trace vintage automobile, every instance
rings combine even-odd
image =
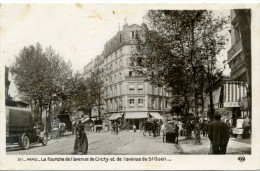
[[[233,131],[231,132],[233,136],[237,137],[242,136],[243,132],[244,128],[243,130],[243,125],[244,119],[240,119],[242,118],[236,120],[236,127],[235,127],[231,129]]]
[[[37,125],[34,122],[32,117],[31,110],[24,108],[12,107],[6,106],[6,143],[18,143],[21,148],[25,150],[29,148],[30,144],[30,143],[34,143],[37,142],[42,143],[43,147],[47,145],[48,139],[47,132],[45,132],[43,126]]]

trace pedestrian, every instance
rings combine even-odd
[[[72,124],[72,134],[73,136],[76,132],[76,123],[77,125],[76,121],[73,121]]]
[[[212,146],[212,154],[226,154],[226,150],[230,135],[229,133],[229,129],[226,123],[223,122],[219,119],[221,119],[221,115],[219,114],[215,114],[213,122],[209,124],[208,131],[208,136],[211,142]]]
[[[193,145],[198,145],[196,144],[200,145],[201,143],[200,131],[200,127],[198,122],[197,124],[196,122],[194,130],[195,138],[195,144]]]
[[[136,125],[134,123],[133,127],[133,131],[136,132]]]
[[[249,117],[247,115],[243,122],[243,131],[242,138],[250,138],[250,122],[251,122]]]
[[[60,133],[59,126],[60,120],[56,117],[54,117],[54,119],[52,123],[52,125],[51,138],[54,139],[60,138]]]
[[[139,127],[140,132],[142,132],[143,128],[143,126],[142,122],[140,122]]]
[[[118,125],[116,121],[114,121],[113,128],[114,133],[117,134],[118,134]]]
[[[175,143],[176,135],[176,127],[172,121],[169,121],[167,125],[165,126],[166,132],[166,142],[171,142]]]
[[[84,126],[79,119],[77,126],[76,127],[76,135],[74,143],[73,153],[71,154],[77,154],[78,152],[82,152],[82,154],[87,154],[88,148],[88,141],[87,136],[84,130]]]
[[[156,120],[154,118],[153,123],[153,134],[155,138],[157,132],[158,126]]]
[[[178,144],[179,131],[179,127],[177,123],[175,125],[175,130],[176,128],[175,133],[175,143]]]
[[[203,135],[203,137],[207,137],[208,126],[208,122],[204,120],[203,123],[202,129]]]
[[[192,137],[192,127],[190,121],[189,119],[185,125],[186,129],[186,137],[187,139],[191,139]]]
[[[60,137],[64,136],[65,130],[65,125],[66,127],[65,123],[61,122],[59,122],[59,135]]]

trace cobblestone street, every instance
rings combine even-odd
[[[95,133],[87,133],[89,144],[88,155],[154,155],[167,155],[198,154],[207,155],[209,150],[209,142],[208,138],[202,137],[202,145],[194,145],[195,139],[187,140],[183,137],[179,137],[179,146],[169,143],[164,143],[162,136],[155,137],[147,135],[145,136],[140,132],[130,132],[121,132],[116,135],[109,132]],[[62,155],[70,155],[73,149],[73,146],[75,135],[71,135],[71,133],[66,133],[64,137],[55,140],[51,139],[46,147],[39,144],[31,144],[29,150],[21,150],[16,144],[12,145],[7,145],[7,155]],[[249,139],[243,140],[242,139],[230,138],[227,151],[228,154],[251,154],[251,145]]]

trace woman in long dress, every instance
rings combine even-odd
[[[80,122],[82,121],[79,121],[77,126],[76,129],[76,136],[74,144],[74,149],[72,150],[74,150],[73,154],[77,154],[78,152],[82,152],[82,154],[87,154],[88,148],[88,141],[87,136],[84,130],[84,125]]]

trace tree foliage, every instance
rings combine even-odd
[[[99,120],[100,118],[100,106],[102,105],[103,93],[103,82],[100,78],[101,71],[97,70],[97,71],[92,73],[91,77],[85,79],[79,75],[79,74],[75,76],[74,85],[74,90],[73,97],[74,105],[77,110],[81,110],[88,114],[90,119],[91,119],[91,111],[94,107],[98,107],[99,113]]]
[[[51,47],[47,48],[45,52],[39,43],[37,43],[36,46],[32,45],[27,47],[24,47],[16,58],[15,64],[11,67],[11,72],[14,76],[14,82],[16,85],[19,93],[22,99],[30,103],[32,107],[39,106],[40,109],[39,114],[38,121],[41,122],[42,116],[42,110],[47,107],[50,109],[54,103],[58,104],[64,99],[64,95],[70,96],[69,95],[68,91],[70,91],[69,86],[70,82],[69,82],[72,77],[72,72],[70,63],[66,63]]]
[[[205,90],[205,86],[211,87],[215,78],[219,73],[216,64],[217,60],[216,57],[224,47],[226,40],[225,36],[222,32],[225,28],[227,24],[227,18],[216,18],[211,11],[200,10],[192,11],[184,11],[152,10],[147,13],[145,23],[142,24],[143,31],[137,36],[138,43],[134,52],[133,51],[132,65],[132,69],[139,74],[147,77],[149,82],[156,85],[166,85],[172,93],[173,97],[182,103],[187,113],[191,105],[195,108],[195,114],[198,107],[199,96],[203,98],[203,93]],[[203,83],[207,80],[207,85]]]

